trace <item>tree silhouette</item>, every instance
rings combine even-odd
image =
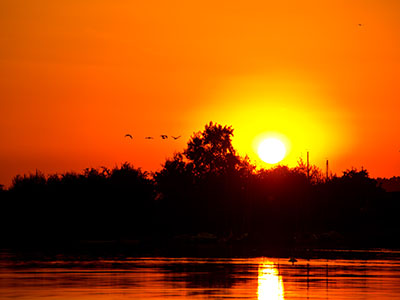
[[[308,168],[308,172],[307,170],[307,166],[305,162],[304,162],[302,158],[299,158],[297,165],[293,170],[297,172],[303,174],[307,177],[307,172],[309,175],[309,179],[308,179],[311,184],[318,184],[323,183],[326,179],[321,169],[314,165],[310,165]]]
[[[41,191],[44,187],[46,183],[46,178],[44,174],[36,170],[35,174],[23,175],[24,176],[18,175],[17,175],[13,178],[10,190],[20,192],[20,191],[27,192],[36,192]]]
[[[209,122],[203,130],[193,134],[184,150],[167,159],[159,171],[151,174],[126,163],[111,169],[105,167],[84,169],[81,173],[70,172],[45,176],[41,172],[15,177],[10,188],[5,190],[0,185],[0,206],[4,215],[0,220],[0,240],[9,242],[47,245],[59,242],[101,240],[128,240],[149,245],[172,245],[173,250],[180,243],[196,243],[201,240],[216,243],[241,243],[250,245],[293,245],[294,241],[299,245],[340,246],[343,241],[347,246],[368,247],[400,246],[397,237],[400,233],[400,227],[397,221],[400,208],[400,193],[384,191],[376,180],[369,177],[368,171],[352,169],[344,172],[342,176],[332,176],[326,181],[320,169],[314,166],[307,167],[301,159],[297,167],[278,166],[270,169],[256,170],[247,157],[241,158],[232,146],[233,128]]]
[[[248,179],[254,167],[250,163],[247,157],[243,158],[237,155],[232,143],[233,131],[232,127],[224,126],[210,122],[203,130],[194,134],[189,141],[183,153],[176,153],[173,158],[166,161],[162,170],[156,173],[154,177],[162,200],[163,205],[175,224],[175,230],[182,229],[194,232],[204,231],[213,232],[228,232],[234,230],[241,230],[244,221],[246,196]]]
[[[200,177],[209,174],[219,175],[226,174],[231,171],[236,169],[240,166],[241,160],[237,154],[232,144],[233,130],[231,126],[224,126],[211,122],[206,125],[204,131],[195,133],[190,140],[187,147],[184,151],[184,154],[187,159],[193,166],[193,172],[195,176]]]

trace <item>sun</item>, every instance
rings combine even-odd
[[[269,138],[265,139],[259,144],[258,149],[258,154],[261,159],[265,162],[270,164],[274,164],[279,162],[285,157],[286,153],[286,148],[283,142],[280,140],[276,138]]]

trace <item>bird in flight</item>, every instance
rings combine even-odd
[[[151,136],[146,136],[145,139],[155,139]]]
[[[167,139],[169,137],[166,135],[161,135],[159,136],[163,139]]]
[[[175,136],[177,137],[173,136],[170,136],[175,140],[176,140],[180,138],[182,136]]]
[[[132,135],[130,134],[125,134],[124,138],[125,137],[130,137],[128,138],[133,139]]]
[[[360,27],[365,26],[363,24],[359,23],[358,26]]]

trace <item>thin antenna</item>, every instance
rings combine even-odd
[[[326,181],[328,181],[329,177],[329,162],[327,158],[326,163]]]
[[[307,179],[309,182],[309,175],[310,171],[309,166],[309,151],[307,151]]]

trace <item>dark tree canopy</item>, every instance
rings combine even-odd
[[[220,175],[228,173],[230,170],[234,170],[239,168],[241,161],[232,144],[233,130],[231,126],[224,126],[210,122],[207,126],[206,124],[204,131],[195,133],[190,140],[187,147],[184,152],[184,154],[189,163],[193,165],[193,169],[194,175],[202,177],[207,174],[213,174]]]
[[[358,246],[399,246],[398,237],[400,233],[398,222],[398,212],[400,208],[400,193],[390,193],[383,190],[377,180],[370,178],[367,170],[346,170],[342,176],[326,176],[315,166],[307,166],[301,159],[295,168],[283,166],[257,170],[247,157],[241,158],[232,146],[233,128],[209,122],[202,131],[193,134],[184,150],[167,159],[159,171],[151,174],[126,163],[111,169],[105,167],[84,169],[81,173],[69,172],[62,174],[45,175],[39,172],[30,175],[16,176],[11,187],[5,190],[0,186],[0,207],[4,213],[0,221],[0,240],[18,243],[22,241],[31,244],[40,240],[45,243],[81,240],[130,240],[135,245],[154,245],[153,241],[162,245],[186,243],[196,243],[199,239],[218,244],[242,242],[249,244],[284,245],[291,243],[321,246],[353,245]]]

